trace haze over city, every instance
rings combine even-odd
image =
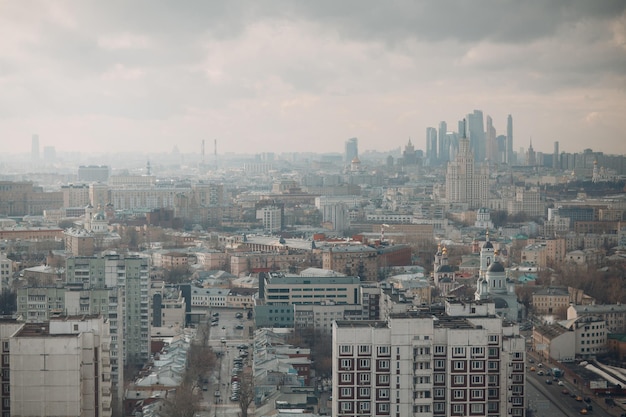
[[[0,0],[0,142],[7,153],[29,153],[33,134],[39,135],[41,146],[55,146],[58,152],[159,151],[199,152],[201,140],[218,141],[218,152],[342,152],[345,139],[358,136],[360,149],[387,150],[405,145],[409,137],[418,148],[425,148],[425,129],[446,120],[451,131],[466,114],[478,109],[491,116],[498,134],[505,134],[507,114],[514,117],[515,149],[526,147],[531,139],[536,150],[551,153],[553,141],[559,141],[562,151],[579,152],[588,147],[607,153],[625,153],[623,119],[626,109],[626,3],[620,0],[596,2],[582,1],[525,2],[459,1],[434,2],[320,1],[175,2],[151,1],[117,2],[40,1],[19,2]]]

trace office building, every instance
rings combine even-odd
[[[427,127],[426,132],[426,157],[430,166],[436,165],[438,159],[438,155],[437,146],[438,145],[437,138],[437,130],[433,127]]]
[[[35,134],[33,136],[32,134],[31,149],[31,158],[33,162],[35,162],[39,160],[39,148],[40,150],[39,136]]]
[[[474,112],[467,115],[467,119],[466,134],[470,141],[470,148],[476,161],[481,162],[485,160],[487,156],[483,114],[481,110],[474,110]]]
[[[506,144],[505,161],[508,165],[513,165],[515,161],[514,159],[513,142],[513,123],[512,116],[508,114],[507,119]]]
[[[470,415],[494,417],[513,416],[524,416],[527,403],[525,393],[525,340],[519,333],[519,328],[496,316],[494,304],[477,302],[446,302],[445,313],[412,311],[391,315],[386,321],[334,321],[333,328],[332,415],[337,417],[352,416],[464,416]]]
[[[450,144],[448,139],[447,124],[445,121],[440,121],[438,129],[438,149],[437,153],[438,157],[440,163],[444,164],[449,161],[449,148]]]
[[[346,141],[345,144],[344,161],[346,164],[350,164],[355,158],[358,158],[358,139],[356,138],[351,138]]]
[[[105,183],[108,181],[110,173],[110,167],[104,165],[100,166],[96,165],[89,165],[87,166],[79,166],[78,171],[78,180],[82,182],[101,182]]]

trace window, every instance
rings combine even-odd
[[[498,385],[499,380],[498,375],[489,375],[488,377],[488,381],[489,385]]]
[[[479,414],[479,415],[484,413],[484,405],[481,403],[473,403],[470,405],[471,409],[471,414]]]
[[[385,388],[381,388],[383,389],[378,389],[378,393],[377,398],[382,399],[387,399],[389,398],[390,390]]]
[[[441,402],[436,402],[438,403],[434,403],[433,406],[435,412],[444,412],[445,410],[445,403]]]
[[[341,382],[348,383],[352,382],[352,374],[350,373],[341,373]]]
[[[497,370],[498,368],[498,362],[496,361],[489,361],[488,364],[488,369],[491,370]]]
[[[445,374],[441,373],[437,373],[435,374],[434,375],[434,382],[438,384],[445,383]]]
[[[377,406],[378,412],[381,413],[388,413],[389,411],[389,404],[387,403],[378,403]]]
[[[438,359],[434,361],[434,369],[439,370],[444,370],[445,368],[445,361],[440,359]]]
[[[341,345],[340,348],[340,355],[352,355],[352,346],[350,345]]]
[[[453,391],[453,398],[456,399],[464,399],[465,397],[465,392],[464,390],[456,389],[454,390]]]
[[[499,340],[499,339],[498,335],[490,335],[489,334],[488,339],[489,344],[497,344]]]
[[[351,398],[352,396],[352,388],[350,387],[344,387],[342,388],[341,389],[341,394],[340,392],[341,397],[346,398],[346,397]]]
[[[483,370],[484,366],[483,361],[471,361],[471,369],[472,371],[479,370]]]
[[[390,367],[390,361],[388,360],[378,360],[378,369],[384,370],[388,370]]]
[[[434,347],[434,351],[435,355],[445,355],[446,352],[445,347],[446,346],[441,345],[437,345]]]
[[[472,375],[471,377],[471,381],[472,385],[482,385],[484,380],[483,375]]]
[[[465,409],[464,404],[453,404],[452,410],[453,414],[458,415],[464,415],[465,413]]]
[[[480,357],[484,356],[484,347],[472,347],[471,349],[471,353],[472,357]]]
[[[359,373],[359,384],[369,384],[370,382],[370,374],[368,373]]]
[[[465,368],[465,361],[453,361],[453,366],[454,370],[464,370]]]
[[[445,399],[445,390],[442,388],[436,388],[433,390],[434,398],[437,399]]]
[[[484,398],[484,394],[483,390],[473,390],[472,389],[471,394],[472,399],[482,399]]]
[[[359,345],[359,355],[370,355],[371,353],[371,346],[369,345]]]
[[[347,401],[344,401],[340,402],[340,408],[343,412],[347,412],[352,411],[352,402]]]
[[[455,375],[453,380],[453,384],[456,385],[464,385],[465,383],[465,376],[463,375]]]
[[[361,387],[360,389],[359,387],[359,392],[358,394],[359,398],[369,398],[371,394],[370,393],[370,388],[368,387]]]
[[[452,355],[453,353],[453,357],[465,357],[465,347],[454,347],[453,350]]]
[[[352,361],[349,359],[341,359],[341,364],[340,368],[343,369],[351,369],[352,365]]]
[[[364,401],[363,402],[359,402],[359,410],[362,412],[366,412],[370,411],[370,402]]]
[[[369,369],[370,367],[370,359],[359,359],[359,361],[358,363],[359,369]]]
[[[390,354],[390,347],[388,346],[378,346],[377,348],[377,352],[378,356],[389,356]]]
[[[389,384],[390,380],[390,376],[386,374],[382,374],[384,375],[378,375],[377,377],[379,386],[380,385]]]

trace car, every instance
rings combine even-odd
[[[579,395],[575,397],[576,401],[582,402],[583,401],[583,397]]]
[[[589,397],[584,397],[584,402],[589,403],[591,402],[591,398]]]
[[[535,367],[531,367],[530,370],[531,372],[535,372],[536,368]]]
[[[586,415],[587,413],[588,415],[588,410],[585,408],[584,408],[580,410],[580,414]]]
[[[234,327],[239,330],[240,330],[244,328],[245,327],[241,324],[238,324]]]
[[[248,356],[248,352],[244,350],[242,350],[239,352],[239,356],[242,357],[246,357]]]
[[[216,322],[211,322],[211,326],[218,326],[219,324],[219,322],[215,321]]]
[[[238,313],[234,316],[239,319],[243,318],[243,314],[242,313]]]
[[[546,380],[546,384],[551,385],[552,385],[552,380],[548,379]]]
[[[560,392],[565,395],[569,395],[569,391],[566,389],[564,389]]]
[[[537,366],[538,367],[540,368],[544,366],[543,365],[542,363],[538,363]]]
[[[244,344],[240,344],[236,347],[241,350],[242,349],[246,349],[246,351],[249,347],[248,345]]]
[[[537,373],[537,375],[542,376],[544,375],[544,372],[541,370],[540,369]]]
[[[560,380],[559,380],[557,384],[560,386],[564,386],[564,382]]]
[[[232,395],[230,398],[230,400],[234,402],[239,401],[239,396],[237,395]]]
[[[534,361],[531,357],[529,360],[529,364],[530,362],[531,364],[535,362]]]
[[[219,317],[220,313],[219,315],[219,312],[216,312],[212,313],[212,316],[215,317]]]
[[[214,392],[214,396],[217,397],[221,397],[221,392],[218,390]]]
[[[215,317],[211,318],[211,323],[215,323],[219,322],[219,317]]]
[[[226,343],[226,339],[225,337],[221,337],[220,340],[220,342],[224,344]]]

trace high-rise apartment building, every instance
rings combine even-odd
[[[491,116],[487,115],[486,120],[486,127],[485,136],[486,146],[486,158],[493,163],[499,163],[498,156],[498,148],[496,140],[496,130],[493,125],[493,121]]]
[[[454,160],[448,163],[446,175],[446,198],[449,203],[460,203],[467,204],[469,208],[475,209],[487,206],[489,191],[489,183],[488,166],[484,165],[475,165],[474,156],[470,148],[470,140],[464,137],[459,140],[459,150]]]
[[[69,416],[106,417],[112,415],[111,380],[108,321],[100,316],[79,316],[53,320],[45,323],[25,323],[9,340],[10,374],[10,416]]]
[[[358,158],[358,139],[356,138],[349,138],[345,143],[345,152],[344,154],[345,158],[344,160],[346,164],[350,164],[353,159]]]
[[[525,340],[519,333],[519,327],[511,324],[496,315],[494,303],[468,302],[447,302],[443,313],[412,311],[391,315],[387,321],[335,321],[333,328],[332,416],[466,416],[471,415],[493,417],[524,416],[526,407],[525,384]]]
[[[560,167],[559,154],[559,141],[554,141],[554,146],[552,164],[553,169],[559,169]]]

